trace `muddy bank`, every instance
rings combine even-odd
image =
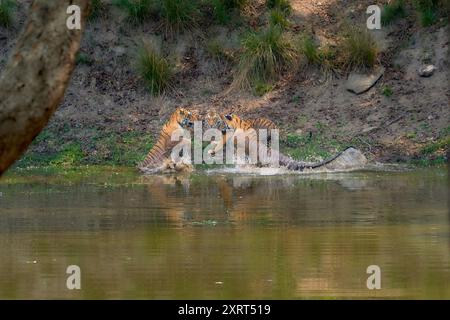
[[[381,52],[378,57],[379,63],[386,70],[374,86],[358,96],[346,90],[347,72],[327,73],[314,66],[300,66],[296,72],[283,74],[268,92],[260,97],[249,91],[228,91],[236,61],[214,58],[208,50],[208,42],[218,38],[226,49],[238,56],[241,36],[250,27],[256,29],[263,19],[257,5],[254,14],[241,19],[239,24],[218,25],[213,23],[203,23],[196,29],[169,37],[162,33],[158,21],[147,21],[139,25],[133,25],[127,22],[122,11],[106,1],[105,13],[87,25],[78,63],[64,101],[46,129],[41,134],[21,161],[18,166],[98,164],[133,165],[144,157],[151,146],[161,126],[176,107],[183,106],[203,111],[214,108],[222,112],[235,112],[245,117],[263,116],[272,119],[282,130],[282,150],[296,158],[311,161],[321,160],[350,145],[358,146],[370,160],[386,162],[414,161],[418,163],[444,162],[450,135],[449,48],[449,25],[443,18],[429,27],[421,27],[413,13],[374,33]],[[293,0],[290,30],[293,34],[310,31],[321,44],[334,44],[339,36],[336,31],[344,22],[363,26],[367,17],[365,10],[371,1],[348,1],[344,4],[330,0],[318,2]],[[170,89],[162,96],[154,97],[147,92],[135,69],[137,47],[144,40],[157,42],[174,64],[176,70]],[[20,1],[13,25],[9,30],[0,26],[0,72],[4,64],[22,24],[29,1]],[[425,64],[433,64],[436,69],[431,77],[421,77],[417,70]]]

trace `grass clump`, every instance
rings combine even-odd
[[[137,70],[141,77],[144,81],[149,91],[154,95],[159,95],[166,89],[169,84],[172,74],[172,67],[168,61],[152,46],[148,45],[144,45],[138,49],[138,53]]]
[[[319,65],[321,62],[321,57],[318,46],[311,35],[307,35],[305,34],[300,38],[299,49],[300,53],[302,53],[306,58],[309,64],[315,65]]]
[[[13,21],[12,14],[12,13],[16,5],[15,1],[11,0],[0,0],[0,25],[6,27],[12,26],[11,25]]]
[[[242,87],[254,84],[258,82],[270,83],[282,70],[283,66],[293,63],[296,57],[296,52],[293,47],[291,41],[284,36],[280,27],[276,26],[272,26],[262,31],[249,33],[242,41],[242,53],[238,65],[237,73],[234,82],[234,86]]]
[[[160,14],[163,20],[167,30],[171,32],[178,32],[184,29],[187,29],[195,26],[197,17],[199,12],[198,5],[198,1],[194,0],[159,0],[159,6]]]
[[[236,9],[240,11],[245,7],[249,0],[211,0],[211,4],[212,6],[215,19],[219,24],[224,24],[228,23],[231,19],[231,13]]]
[[[292,9],[292,7],[289,1],[290,0],[267,0],[266,3],[267,7],[271,9],[272,9],[276,8],[280,10],[285,14],[287,15],[291,13]]]
[[[126,12],[127,18],[130,22],[135,24],[142,23],[146,18],[150,16],[152,10],[153,0],[113,0],[114,4]]]
[[[269,20],[269,25],[273,27],[278,26],[283,29],[284,29],[288,28],[290,24],[284,12],[278,8],[275,8],[270,11]]]
[[[383,9],[381,17],[381,21],[383,25],[388,25],[392,23],[395,19],[405,17],[405,7],[404,0],[395,0],[383,6]]]
[[[376,43],[371,34],[367,30],[358,28],[350,28],[344,38],[342,43],[343,65],[348,69],[372,69],[377,60],[378,50]]]
[[[447,10],[449,6],[448,0],[415,0],[415,7],[418,13],[421,25],[425,27],[432,25],[438,20],[438,14],[440,9],[444,9],[442,10],[445,11],[445,5],[447,5]]]
[[[393,94],[394,93],[392,87],[388,86],[387,84],[386,86],[384,86],[382,90],[382,94],[387,97],[391,97]]]
[[[336,59],[336,52],[335,48],[327,45],[320,47],[319,46],[314,39],[311,34],[304,34],[299,38],[298,47],[298,52],[306,58],[307,64],[312,65],[319,67],[322,71],[327,72],[331,71],[337,68]]]

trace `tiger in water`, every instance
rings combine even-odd
[[[273,129],[277,129],[277,126],[270,120],[266,118],[258,118],[245,120],[234,114],[218,114],[211,111],[212,115],[207,115],[206,118],[213,118],[215,121],[210,121],[216,128],[222,131],[223,135],[222,140],[215,143],[214,148],[209,151],[210,154],[214,154],[223,148],[229,140],[237,138],[241,135],[245,135],[251,141],[258,141],[258,134],[260,129],[266,129],[268,141],[271,141],[270,130]],[[226,131],[232,129],[232,132]]]
[[[161,130],[157,141],[145,158],[138,166],[138,169],[146,173],[152,173],[159,172],[163,173],[182,172],[189,172],[193,170],[192,164],[188,161],[182,160],[175,163],[171,158],[171,152],[174,147],[180,143],[179,141],[172,141],[171,138],[172,134],[177,130],[193,130],[194,121],[199,121],[200,117],[197,111],[192,111],[182,108],[178,108],[170,117]],[[190,145],[191,141],[185,138],[180,142]]]
[[[224,122],[226,127],[230,129],[234,129],[234,133],[230,136],[225,133],[222,143],[216,144],[213,153],[216,152],[225,145],[228,140],[237,137],[242,134],[249,138],[251,140],[258,142],[257,129],[268,129],[269,133],[271,129],[276,129],[276,125],[271,120],[263,118],[258,118],[251,120],[245,120],[233,113],[231,114],[221,115],[221,118]],[[296,160],[277,151],[271,150],[271,152],[278,152],[279,166],[285,167],[290,170],[301,171],[305,169],[315,169],[327,165],[339,157],[345,152],[350,149],[355,149],[350,146],[330,158],[320,162],[314,163],[308,163]]]

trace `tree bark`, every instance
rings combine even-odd
[[[27,20],[4,70],[0,77],[0,175],[18,159],[44,127],[59,105],[63,97],[75,64],[75,56],[78,51],[85,19],[88,12],[90,0],[35,0],[30,6]],[[66,12],[68,7],[73,4],[78,5],[81,10],[81,30],[69,30],[66,25],[66,21],[69,16]]]

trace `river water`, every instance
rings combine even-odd
[[[261,175],[224,172],[200,172],[187,176],[141,176],[130,169],[114,168],[84,168],[76,170],[31,170],[10,172],[0,180],[0,298],[18,299],[43,298],[179,298],[204,299],[315,298],[324,299],[347,298],[450,298],[450,250],[449,175],[445,167],[402,171],[366,171],[362,172],[308,175]],[[81,271],[81,290],[69,290],[66,285],[68,265],[78,265]],[[368,290],[367,285],[367,267],[376,264],[380,269],[381,289]]]

